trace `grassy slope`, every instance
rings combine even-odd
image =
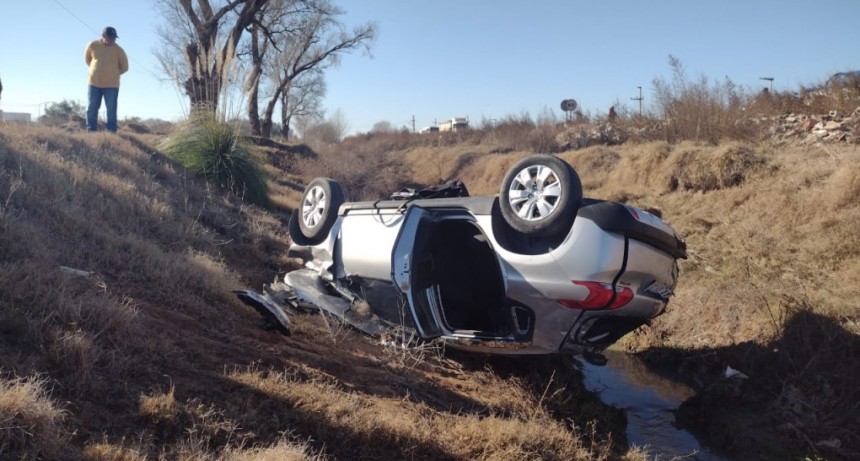
[[[36,126],[0,125],[0,458],[5,459],[389,459],[642,459],[642,455],[607,441],[624,437],[616,432],[618,416],[580,388],[577,372],[553,360],[492,360],[470,357],[454,360],[430,350],[408,351],[388,348],[318,316],[296,318],[293,336],[287,338],[260,329],[257,314],[237,301],[231,289],[259,287],[295,264],[287,258],[286,210],[298,200],[295,182],[304,179],[284,173],[277,165],[307,170],[315,161],[284,151],[269,151],[275,210],[266,212],[247,206],[195,180],[151,148],[156,140],[141,134],[91,134]],[[93,273],[87,277],[71,274],[60,266]]]

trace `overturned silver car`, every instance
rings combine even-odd
[[[291,254],[302,259],[306,267],[286,274],[277,293],[238,292],[239,297],[287,330],[289,323],[287,312],[309,305],[330,312],[369,334],[383,334],[388,327],[405,327],[425,340],[439,338],[452,347],[485,352],[511,354],[590,353],[602,350],[664,311],[678,278],[677,259],[686,257],[685,243],[668,224],[655,215],[629,205],[583,197],[579,177],[570,165],[553,155],[532,155],[515,164],[503,178],[498,196],[470,197],[462,187],[399,192],[386,201],[348,202],[341,186],[331,179],[317,178],[309,183],[290,222]]]

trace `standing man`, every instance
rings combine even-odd
[[[116,44],[117,34],[116,29],[112,27],[105,27],[100,40],[95,40],[89,43],[85,50],[85,61],[89,68],[89,87],[88,94],[87,127],[88,131],[97,131],[98,115],[102,98],[104,98],[107,114],[107,131],[116,132],[117,128],[117,104],[120,81],[120,75],[126,72],[129,68],[127,56],[122,48]]]

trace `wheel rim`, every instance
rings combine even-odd
[[[304,197],[302,205],[302,219],[304,223],[308,228],[312,228],[321,222],[327,203],[325,192],[320,186],[314,186]]]
[[[527,167],[520,171],[513,179],[509,188],[508,201],[513,211],[522,219],[529,221],[538,221],[544,219],[551,214],[558,206],[562,188],[560,179],[552,168],[541,165]]]

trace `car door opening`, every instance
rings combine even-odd
[[[430,247],[433,264],[432,276],[436,281],[441,302],[443,321],[451,331],[473,331],[476,335],[483,336],[487,335],[497,337],[509,335],[511,329],[509,315],[505,315],[505,296],[501,273],[495,252],[480,229],[471,221],[459,219],[439,221],[434,233]]]

